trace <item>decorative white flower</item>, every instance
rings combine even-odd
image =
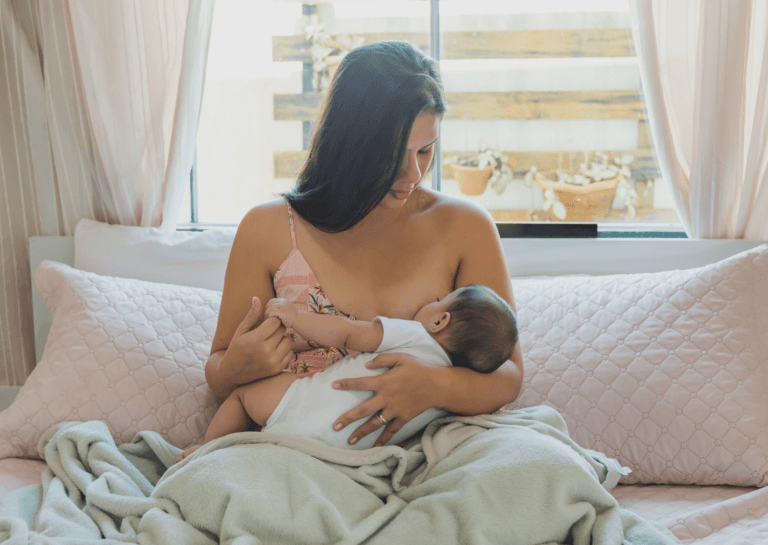
[[[332,36],[325,31],[323,25],[319,23],[305,27],[305,38],[313,43],[310,50],[313,61],[313,86],[315,90],[323,91],[329,87],[331,79],[329,71],[329,64],[335,64],[334,60],[340,61],[348,52],[363,44],[365,40],[362,36],[354,36],[346,35]]]
[[[620,158],[614,158],[614,159],[617,163],[621,165],[626,166],[630,164],[634,161],[634,156],[630,154],[625,154]]]
[[[544,210],[546,211],[552,208],[552,212],[558,219],[562,220],[566,219],[567,211],[564,205],[560,202],[555,193],[552,189],[547,189],[544,193],[545,202],[544,203]]]
[[[524,180],[527,186],[531,187],[534,180],[534,176],[537,171],[537,167],[536,166],[532,166],[529,171],[525,174]]]
[[[624,201],[627,209],[626,215],[629,219],[636,217],[637,209],[639,205],[639,198],[635,189],[631,186],[627,180],[622,178],[617,186],[616,193],[617,198]]]

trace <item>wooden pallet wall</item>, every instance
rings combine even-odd
[[[513,92],[448,92],[446,97],[450,107],[445,119],[486,120],[508,119],[513,120],[638,119],[638,148],[630,150],[602,150],[611,154],[630,153],[636,157],[634,165],[650,180],[658,176],[640,89],[620,90]],[[630,29],[595,28],[589,29],[446,32],[441,36],[442,59],[530,59],[608,57],[634,57],[634,46]],[[275,120],[314,121],[324,96],[315,91],[297,94],[277,94],[273,96]],[[507,149],[505,153],[517,159],[516,175],[521,176],[533,165],[543,170],[563,166],[563,154],[567,159],[568,151],[523,151]],[[273,60],[277,62],[300,61],[311,62],[310,49],[312,44],[302,35],[273,37]],[[275,178],[294,178],[307,154],[303,151],[274,153]],[[363,34],[367,43],[393,39],[409,41],[427,53],[429,40],[428,33],[375,33]],[[443,158],[477,150],[443,150]]]

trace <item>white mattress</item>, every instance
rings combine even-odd
[[[768,488],[749,488],[718,486],[620,485],[613,490],[613,494],[624,508],[630,509],[646,519],[658,521],[668,527],[684,544],[709,545],[751,545],[768,544]],[[46,466],[43,461],[13,458],[0,460],[0,496],[15,489],[41,482],[41,475]]]
[[[1,496],[13,490],[27,486],[41,483],[41,474],[47,467],[44,461],[40,460],[35,460],[15,458],[8,458],[0,460],[0,496]]]
[[[709,545],[749,545],[768,544],[768,488],[747,488],[723,486],[626,485],[619,485],[612,492],[622,506],[635,512],[646,519],[660,522],[670,529],[684,544]]]

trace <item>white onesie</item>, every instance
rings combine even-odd
[[[317,439],[335,447],[350,449],[366,449],[372,447],[384,428],[369,434],[354,445],[347,443],[351,434],[370,417],[358,420],[337,432],[331,426],[343,414],[371,397],[373,391],[334,390],[331,385],[335,380],[379,375],[390,368],[369,369],[364,366],[382,352],[401,352],[417,358],[420,363],[434,367],[443,367],[452,365],[448,355],[419,322],[381,317],[376,317],[383,327],[383,339],[376,352],[350,355],[336,362],[325,370],[293,382],[266,423],[263,431]],[[434,419],[449,414],[441,409],[433,408],[424,412],[409,422],[388,441],[388,445],[399,444],[414,435]]]

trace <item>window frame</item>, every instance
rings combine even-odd
[[[501,238],[648,238],[655,239],[688,238],[683,226],[679,224],[657,223],[589,223],[547,222],[495,222]],[[197,153],[196,148],[190,176],[190,222],[177,224],[179,230],[197,231],[220,227],[235,227],[237,223],[227,224],[200,222],[199,217],[197,187]],[[439,0],[430,0],[430,55],[440,63],[440,27]],[[442,166],[442,151],[439,137],[435,148],[436,158],[431,174],[432,188],[437,191],[441,191]],[[303,134],[306,143],[310,123],[305,123]],[[303,6],[302,10],[306,16],[309,6]],[[311,77],[305,73],[303,77],[311,82]]]

